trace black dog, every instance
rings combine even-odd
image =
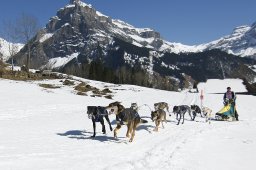
[[[184,116],[186,112],[188,112],[191,118],[192,121],[193,119],[191,115],[191,110],[189,106],[185,105],[181,105],[179,106],[174,106],[173,109],[173,113],[176,114],[176,118],[178,121],[177,125],[179,125],[181,118],[183,118],[183,120],[182,125],[184,122]]]
[[[102,126],[102,131],[105,135],[106,133],[106,128],[105,130],[104,120],[103,118],[104,116],[107,121],[109,125],[111,131],[112,131],[112,127],[108,116],[108,112],[105,107],[97,106],[87,106],[87,113],[89,118],[92,119],[93,124],[93,128],[94,132],[92,137],[95,137],[96,135],[96,122],[100,122]]]
[[[191,109],[193,114],[193,117],[196,117],[197,113],[198,114],[202,115],[200,116],[203,117],[200,107],[197,105],[191,105]]]

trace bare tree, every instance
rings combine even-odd
[[[27,46],[28,52],[27,56],[27,60],[26,67],[28,73],[29,71],[30,66],[31,50],[31,40],[35,35],[39,29],[39,26],[37,18],[31,15],[23,14],[17,19],[16,26],[16,31],[17,35],[23,43],[24,42]]]
[[[15,28],[15,24],[11,21],[3,21],[3,32],[4,30],[3,36],[6,41],[7,41],[8,45],[8,50],[11,60],[12,68],[12,72],[14,68],[13,56],[17,53],[19,49],[18,50],[18,45],[16,43],[18,39],[15,31],[16,30]]]
[[[0,55],[0,63],[3,62],[3,56],[1,52]],[[0,46],[1,48],[1,44]]]

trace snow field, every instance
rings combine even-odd
[[[211,124],[205,122],[204,118],[196,117],[196,121],[190,121],[188,114],[183,125],[177,126],[174,116],[167,116],[168,121],[163,130],[160,125],[159,132],[153,132],[154,124],[150,118],[150,112],[154,103],[164,101],[170,104],[170,112],[174,105],[187,104],[196,104],[200,105],[199,94],[185,92],[171,92],[128,85],[116,85],[86,80],[91,85],[101,89],[108,88],[113,91],[114,100],[97,97],[75,95],[72,87],[61,85],[60,80],[48,80],[40,82],[20,82],[0,79],[0,169],[30,170],[35,169],[73,170],[86,169],[157,169],[197,169],[253,169],[254,165],[253,159],[256,155],[255,135],[256,125],[256,120],[254,104],[256,100],[255,96],[237,95],[237,108],[240,115],[240,122],[227,122],[211,121]],[[121,101],[124,106],[129,107],[132,102],[136,102],[140,106],[139,113],[148,123],[140,125],[137,129],[134,142],[130,143],[126,137],[126,126],[122,127],[118,134],[118,140],[113,139],[113,135],[105,120],[107,135],[101,134],[101,125],[97,122],[97,133],[94,139],[90,138],[93,132],[92,123],[88,118],[86,112],[86,106],[91,105],[105,106],[114,101]],[[199,90],[206,89],[204,104],[216,112],[222,107],[222,94],[213,93],[223,93],[226,89],[227,84],[231,84],[232,89],[239,92],[245,89],[240,80],[210,80],[199,85]],[[37,85],[40,83],[46,83],[60,85],[60,89],[45,89]],[[115,125],[115,115],[110,115],[113,129]]]

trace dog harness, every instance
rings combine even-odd
[[[116,116],[116,121],[119,122],[124,122],[128,120],[128,116],[130,116],[131,120],[133,120],[139,117],[140,117],[138,113],[136,111],[132,110],[130,113],[129,111],[130,115],[127,115],[129,114],[124,112],[126,111],[121,112],[117,115]]]
[[[99,107],[99,105],[96,109],[95,107],[95,110],[89,114],[88,113],[88,118],[94,120],[96,122],[100,122],[101,118],[101,116],[109,115],[106,113],[104,113],[105,112],[105,108]],[[104,114],[102,114],[103,112]]]

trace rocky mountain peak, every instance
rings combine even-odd
[[[253,38],[255,43],[253,44],[256,44],[256,22],[252,24],[252,25],[246,34],[247,35],[248,35],[252,38]]]
[[[81,0],[70,0],[70,4],[78,4],[80,1]]]
[[[252,25],[252,28],[256,28],[256,23],[255,21]]]
[[[252,27],[245,25],[237,27],[234,29],[233,30],[232,34],[235,35],[239,35],[244,34]]]

